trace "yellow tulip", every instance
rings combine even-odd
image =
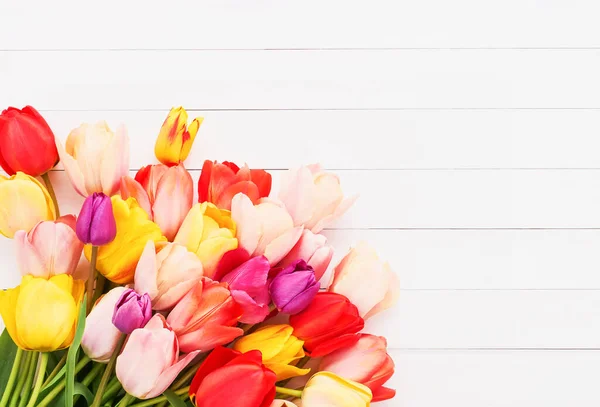
[[[158,225],[150,220],[147,213],[140,207],[134,197],[123,200],[120,196],[116,195],[111,198],[117,231],[115,238],[111,243],[98,247],[96,269],[109,280],[119,284],[128,284],[134,281],[135,268],[147,242],[151,239],[155,242],[167,242]],[[84,252],[89,261],[91,257],[92,245],[85,245]]]
[[[277,381],[285,380],[292,377],[306,375],[311,369],[302,369],[295,366],[296,363],[305,356],[303,348],[304,342],[292,335],[294,330],[291,326],[283,324],[283,325],[264,326],[253,333],[238,339],[234,345],[234,349],[243,353],[253,350],[259,350],[262,354],[263,364],[277,374]]]
[[[195,204],[189,212],[183,222],[173,242],[186,246],[188,250],[197,254],[203,265],[204,276],[211,278],[213,277],[218,263],[225,253],[238,247],[238,241],[236,238],[236,226],[231,217],[230,211],[217,208],[214,204],[207,202],[200,204]]]
[[[186,111],[182,106],[177,108],[172,108],[162,126],[155,145],[155,154],[158,160],[162,163],[169,166],[176,165],[184,161],[188,156],[195,138],[200,126],[203,122],[203,118],[195,118],[187,127],[188,115]]]
[[[78,308],[84,292],[84,282],[80,280],[74,280],[70,275],[62,274],[48,278],[49,279],[27,275],[23,277],[20,286],[0,292],[0,314],[12,339],[16,345],[25,350],[32,350],[44,352],[50,352],[70,346],[73,340],[77,323]]]
[[[46,188],[38,181],[34,178],[21,172],[18,172],[10,178],[0,175],[0,233],[7,237],[12,238],[17,230],[23,230],[29,232],[39,221],[56,220],[56,215],[53,202]]]
[[[348,380],[329,372],[319,372],[310,378],[305,387],[302,394],[302,407],[334,407],[338,406],[351,407],[369,407],[372,397],[372,392],[368,387],[354,381]]]

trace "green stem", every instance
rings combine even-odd
[[[53,378],[57,375],[65,364],[67,359],[67,352],[65,352],[63,356],[59,361],[53,370],[43,383],[42,388],[43,388],[48,385]]]
[[[101,273],[97,273],[96,276],[96,284],[95,291],[93,297],[93,302],[92,306],[94,305],[99,298],[103,293],[106,280],[106,279]]]
[[[129,407],[143,407],[152,406],[158,403],[168,400],[166,396],[161,396],[132,405]],[[189,386],[186,387],[173,392],[175,393],[175,394],[180,396],[185,394],[189,392]],[[119,407],[121,407],[120,404]]]
[[[90,265],[90,270],[87,283],[87,314],[91,311],[93,304],[94,283],[96,279],[96,263],[98,250],[98,246],[92,246],[91,258]]]
[[[280,387],[276,387],[276,392],[280,393],[281,394],[287,395],[299,398],[301,398],[302,395],[302,391],[300,390],[288,389],[289,388]]]
[[[89,387],[92,382],[97,376],[100,372],[104,366],[103,364],[96,363],[90,371],[81,382],[85,387]],[[78,394],[79,395],[75,395],[73,404],[76,405],[78,399],[79,399],[80,395]]]
[[[209,354],[205,353],[205,354],[201,355],[199,361],[190,367],[188,368],[187,372],[176,381],[170,388],[175,391],[182,386],[186,384],[187,381],[193,378],[197,371],[200,366]]]
[[[33,393],[27,407],[33,407],[35,406],[43,383],[49,356],[49,353],[41,353],[37,376],[34,386]]]
[[[46,396],[40,403],[37,407],[47,407],[61,391],[65,388],[66,382],[65,380],[62,380],[53,388],[51,392],[46,395]],[[84,356],[78,363],[75,367],[75,374],[79,373],[87,364],[90,360],[88,356]]]
[[[116,362],[117,356],[118,356],[125,341],[127,335],[121,335],[118,341],[114,351],[105,370],[103,375],[98,389],[91,407],[100,407],[102,397],[105,389],[112,375]]]
[[[56,214],[56,218],[60,217],[60,212],[58,202],[51,182],[49,176],[49,172],[42,174],[41,177],[44,181],[47,190],[53,202]]]
[[[34,352],[24,351],[24,357],[22,358],[20,372],[16,387],[10,402],[10,407],[15,407],[18,405],[18,401],[24,385],[28,376],[29,368],[31,359]]]
[[[122,388],[122,386],[117,377],[114,377],[110,382],[102,398],[101,404],[102,403],[106,403],[119,392]]]
[[[23,351],[21,348],[17,348],[10,375],[8,381],[4,390],[4,393],[0,402],[0,407],[5,407],[8,403],[19,369]]]
[[[25,407],[31,393],[32,385],[34,378],[38,361],[39,353],[37,352],[32,352],[32,357],[31,357],[26,380],[24,384],[24,388],[23,392],[22,397],[19,403],[19,407]]]
[[[135,399],[135,397],[127,393],[126,393],[122,400],[121,400],[117,406],[120,407],[126,407],[129,403]]]

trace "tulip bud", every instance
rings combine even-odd
[[[137,293],[132,289],[126,289],[121,295],[114,308],[112,322],[122,333],[129,334],[134,330],[145,326],[152,316],[152,309],[150,296],[146,293],[141,295]]]
[[[369,407],[372,399],[372,395],[371,391],[368,387],[356,382],[341,377],[329,372],[320,372],[312,376],[307,383],[303,391],[302,398],[302,405],[308,407],[334,407],[342,405],[345,407]]]
[[[296,314],[304,310],[312,301],[315,296],[319,291],[320,285],[316,279],[313,268],[307,264],[304,260],[298,260],[281,271],[272,281],[269,288],[272,300],[278,310],[284,313],[292,315]]]
[[[109,243],[114,240],[116,233],[116,224],[112,206],[111,199],[103,193],[92,193],[94,194],[86,198],[83,205],[76,223],[76,232],[78,237],[83,243],[95,246],[101,246]]]
[[[158,160],[162,163],[169,166],[176,165],[184,161],[188,156],[197,133],[204,118],[195,118],[189,126],[187,126],[188,115],[186,111],[182,106],[177,108],[172,108],[162,126],[155,145],[155,154]]]

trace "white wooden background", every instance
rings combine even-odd
[[[399,396],[384,407],[597,406],[600,401],[600,125],[600,3],[594,0],[516,0],[266,1],[116,1],[89,2],[0,0],[0,106],[32,104],[41,110],[61,139],[82,121],[105,119],[113,126],[125,121],[132,137],[132,170],[152,161],[155,135],[170,106],[181,105],[206,118],[187,164],[197,174],[203,159],[226,159],[272,170],[275,176],[289,166],[319,161],[340,174],[346,191],[363,195],[349,214],[326,233],[340,253],[361,238],[372,242],[400,275],[403,290],[398,307],[368,323],[373,331],[386,335],[398,368],[391,382]],[[2,287],[17,283],[11,240],[0,241]],[[63,201],[71,193],[67,184],[59,193]],[[64,174],[56,171],[52,178],[64,181]]]

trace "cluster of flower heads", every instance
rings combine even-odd
[[[301,405],[305,407],[360,406],[394,397],[395,391],[384,386],[395,370],[384,338],[363,332],[365,320],[392,306],[397,300],[398,282],[394,273],[367,243],[359,243],[335,266],[330,268],[334,250],[320,232],[350,207],[356,198],[345,198],[338,177],[313,164],[285,172],[277,196],[271,196],[271,176],[267,171],[225,162],[205,161],[198,183],[198,203],[194,203],[194,180],[183,164],[203,120],[197,117],[188,126],[188,116],[184,108],[172,108],[158,135],[154,152],[160,164],[147,165],[129,177],[129,141],[124,126],[113,132],[106,123],[84,124],[72,131],[63,147],[35,108],[20,109],[10,108],[0,115],[0,165],[11,177],[0,176],[0,233],[16,241],[17,264],[23,279],[18,287],[0,292],[0,313],[13,342],[24,351],[53,352],[70,346],[76,333],[79,306],[87,295],[88,311],[81,346],[90,363],[108,364],[104,375],[115,375],[119,385],[111,400],[126,405],[133,399],[158,399],[165,391],[187,395],[195,406],[268,407]],[[85,198],[80,214],[61,216],[46,173],[60,161],[74,189]],[[107,388],[98,389],[94,402],[105,402]],[[43,176],[46,186],[33,177]],[[41,407],[52,400],[42,399]]]

